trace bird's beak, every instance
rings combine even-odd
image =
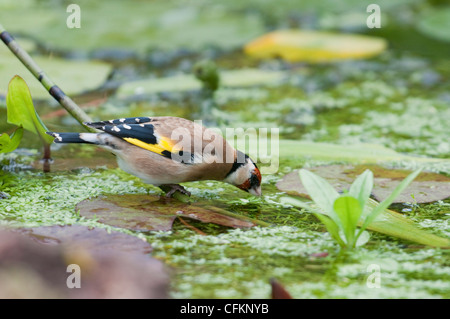
[[[258,188],[251,188],[247,191],[251,194],[257,196],[261,196],[262,192],[261,190],[261,186],[256,187]]]

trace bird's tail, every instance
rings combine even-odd
[[[95,141],[98,134],[96,133],[61,133],[51,132],[47,132],[45,133],[52,136],[55,138],[54,141],[56,143],[84,143],[95,144],[94,141]]]

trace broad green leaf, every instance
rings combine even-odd
[[[325,226],[327,230],[330,234],[338,243],[342,247],[347,246],[340,236],[340,232],[339,227],[332,219],[325,215],[317,209],[300,200],[290,197],[284,197],[279,200],[283,204],[287,204],[305,209],[314,214]]]
[[[349,195],[354,197],[358,199],[362,211],[364,208],[367,200],[370,196],[373,186],[373,174],[370,170],[366,170],[363,174],[359,175],[354,181],[351,186],[349,190]]]
[[[20,127],[15,130],[15,131],[11,136],[11,137],[7,134],[6,133],[0,134],[0,153],[6,153],[11,152],[16,149],[19,145],[23,135],[23,129],[24,128]]]
[[[339,193],[324,179],[313,173],[304,169],[300,169],[299,174],[300,178],[303,184],[311,198],[322,210],[334,220],[337,225],[341,225],[339,219],[335,213],[333,207],[335,200],[339,197]]]
[[[359,247],[362,246],[368,242],[370,238],[370,233],[366,231],[363,231],[358,237],[355,231],[355,236],[357,237],[355,245],[355,247]]]
[[[351,247],[354,247],[354,241],[356,228],[362,212],[362,209],[358,200],[351,196],[341,196],[335,200],[333,208],[340,220],[347,244]]]
[[[426,12],[415,25],[420,32],[432,38],[437,39],[443,41],[450,42],[450,7],[440,7]]]
[[[366,229],[369,224],[383,211],[388,208],[399,194],[404,191],[407,186],[419,175],[422,169],[418,169],[412,173],[399,184],[394,190],[388,198],[387,198],[371,211],[364,221],[359,233],[359,234]]]
[[[44,143],[51,144],[54,138],[46,134],[48,130],[40,119],[35,110],[29,89],[25,81],[21,77],[16,75],[9,83],[6,102],[7,106],[7,119],[8,123],[20,126],[29,131],[38,135]]]

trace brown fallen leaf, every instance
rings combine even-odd
[[[168,289],[169,283],[164,264],[148,255],[149,244],[140,245],[138,238],[130,239],[131,235],[111,233],[89,229],[83,226],[52,226],[33,229],[23,229],[19,231],[0,230],[0,298],[52,298],[83,298],[168,298]],[[79,278],[79,287],[71,287],[75,273]],[[131,250],[135,243],[135,251]],[[118,248],[114,249],[116,243]]]
[[[276,279],[272,278],[270,281],[271,287],[271,299],[293,299],[292,297],[289,293]]]
[[[202,206],[198,204],[186,204],[173,199],[153,195],[131,194],[126,195],[108,195],[85,200],[77,204],[76,209],[82,217],[91,218],[96,218],[99,222],[113,226],[123,228],[140,231],[167,231],[171,229],[174,219],[178,216],[186,217],[208,223],[212,223],[235,228],[254,227],[255,223],[243,217],[239,218],[222,214],[210,208]]]
[[[372,194],[377,201],[380,202],[387,198],[398,184],[411,173],[411,171],[396,169],[389,169],[374,165],[330,165],[328,166],[320,166],[308,169],[312,172],[326,179],[333,187],[339,191],[348,190],[350,186],[358,175],[362,174],[366,169],[370,169],[374,175],[374,185]],[[450,197],[450,178],[440,174],[434,173],[423,172],[395,199],[394,203],[402,203],[409,202],[426,203],[438,201]],[[296,170],[284,176],[276,185],[277,188],[291,195],[298,195],[304,197],[309,197],[298,176],[298,171]],[[412,193],[414,198],[410,197]]]
[[[56,225],[52,226],[45,226],[30,228],[22,228],[17,231],[26,236],[39,243],[53,245],[63,245],[69,249],[75,249],[82,248],[87,249],[99,254],[121,251],[124,252],[139,253],[145,255],[151,253],[153,247],[147,242],[134,236],[115,231],[108,232],[107,230],[100,228],[91,228],[80,225],[75,225],[65,226]]]

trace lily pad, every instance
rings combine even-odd
[[[76,95],[86,91],[96,89],[104,83],[112,69],[111,65],[103,62],[95,61],[80,61],[69,60],[48,56],[33,56],[33,58],[40,68],[46,72],[54,82],[58,84],[67,95]],[[0,95],[6,95],[9,80],[16,75],[20,75],[25,81],[29,87],[33,99],[49,99],[53,98],[49,94],[30,72],[9,50],[5,45],[0,45],[0,74],[3,74],[0,78]]]
[[[212,45],[223,48],[230,47],[238,47],[264,31],[263,22],[255,15],[245,11],[225,10],[222,4],[206,2],[202,4],[188,5],[182,1],[141,1],[137,0],[125,1],[115,0],[94,2],[85,0],[79,0],[75,3],[81,8],[81,23],[80,28],[71,28],[65,26],[70,14],[66,12],[67,3],[40,4],[40,2],[28,4],[26,10],[22,7],[2,8],[2,25],[11,32],[16,32],[26,34],[38,39],[52,48],[88,52],[100,49],[121,48],[136,52],[144,53],[150,48],[159,48],[171,50],[180,48],[199,49]],[[35,23],[37,17],[39,17],[39,23]]]
[[[244,48],[244,52],[250,56],[263,59],[268,58],[280,57],[290,62],[297,62],[301,61],[312,62],[327,62],[345,59],[356,59],[369,58],[377,55],[384,51],[387,47],[387,41],[382,38],[375,37],[356,34],[345,34],[315,31],[289,30],[281,30],[266,34],[248,43]]]
[[[425,35],[435,39],[443,41],[450,42],[450,7],[441,8],[432,10],[423,15],[417,24],[417,29]]]
[[[134,96],[144,95],[166,92],[179,92],[200,90],[202,86],[201,82],[193,75],[189,74],[181,74],[173,76],[161,78],[148,79],[136,81],[128,82],[120,86],[117,92],[117,97],[122,98],[126,98]],[[270,71],[255,69],[241,69],[239,70],[229,70],[220,72],[220,85],[224,87],[246,87],[276,83],[282,80],[285,76],[285,72],[275,71]]]
[[[45,226],[21,229],[20,233],[26,235],[38,243],[53,245],[60,244],[74,248],[82,247],[86,249],[92,250],[98,253],[107,253],[116,251],[146,254],[149,254],[152,250],[151,245],[147,242],[133,236],[114,231],[110,232],[101,228],[91,228],[80,225],[61,226],[56,225],[54,226]]]
[[[254,227],[254,223],[245,219],[245,216],[241,219],[221,214],[211,209],[194,204],[185,204],[173,199],[160,198],[160,196],[135,194],[127,195],[109,195],[85,200],[77,204],[76,208],[79,212],[81,216],[88,218],[96,218],[99,222],[118,227],[140,231],[167,231],[171,229],[174,220],[177,216],[181,216],[201,221],[207,223],[212,223],[235,228]]]
[[[348,190],[354,179],[368,168],[374,173],[374,186],[372,190],[372,194],[377,201],[380,202],[387,198],[398,184],[411,173],[409,170],[388,169],[375,165],[331,165],[311,168],[309,170],[326,179],[333,187],[339,191]],[[406,190],[395,199],[393,203],[402,203],[409,202],[426,203],[438,201],[450,197],[450,178],[440,174],[434,173],[422,172],[418,176],[406,189]],[[295,170],[282,178],[277,184],[278,189],[293,195],[308,197],[306,190],[301,183],[298,177],[298,171]]]

